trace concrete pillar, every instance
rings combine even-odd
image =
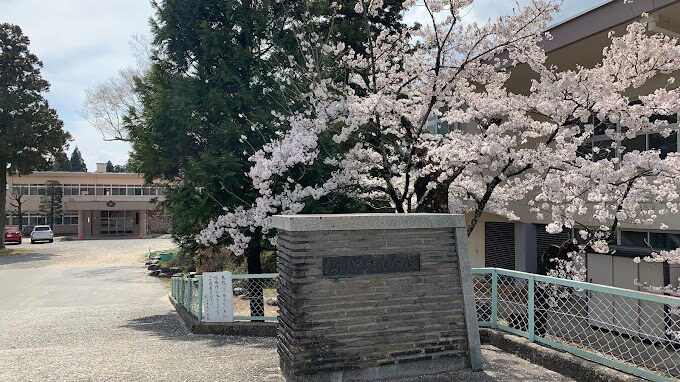
[[[78,210],[78,238],[83,239],[84,239],[85,235],[85,230],[84,228],[87,223],[86,220],[86,215],[84,210]]]
[[[144,238],[148,237],[147,236],[147,211],[145,210],[140,210],[139,212],[138,210],[139,218],[139,237]]]
[[[277,235],[279,282],[278,291],[280,312],[278,330],[278,349],[282,373],[288,382],[366,381],[387,380],[424,375],[469,367],[480,371],[482,363],[473,287],[470,271],[465,221],[462,215],[436,214],[355,214],[351,215],[313,215],[275,216],[273,222]]]
[[[524,223],[515,223],[515,270],[524,272],[533,273],[537,273],[537,240],[536,225]]]

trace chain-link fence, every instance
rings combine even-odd
[[[235,320],[249,320],[276,321],[278,316],[278,294],[277,290],[278,282],[278,274],[259,274],[246,275],[233,275],[232,280],[234,299],[234,316]]]
[[[529,339],[621,370],[625,372],[656,381],[670,381],[680,379],[680,299],[672,297],[618,288],[494,268],[473,268],[477,311],[480,326],[497,328]]]
[[[256,274],[234,275],[230,274],[233,297],[230,302],[223,300],[223,302],[233,304],[226,309],[233,309],[234,320],[263,321],[276,321],[278,317],[278,295],[277,291],[278,281],[278,274]],[[203,291],[203,277],[199,275],[194,277],[171,277],[171,296],[196,317],[200,322],[204,316],[205,297]]]

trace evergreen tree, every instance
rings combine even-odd
[[[53,168],[52,166],[53,171],[57,171],[70,172],[71,170],[71,164],[69,159],[66,154],[67,153],[62,152],[55,156],[54,159]]]
[[[63,206],[62,202],[63,196],[63,187],[58,181],[50,180],[45,183],[45,195],[41,196],[40,211],[47,219],[47,224],[51,227],[53,227],[55,223],[61,223],[63,216]]]
[[[203,225],[221,209],[218,205],[233,207],[255,199],[246,174],[249,166],[248,153],[244,153],[241,136],[246,136],[251,144],[258,146],[269,132],[250,130],[253,124],[271,118],[271,112],[279,108],[266,90],[276,88],[274,81],[267,74],[269,64],[263,58],[281,59],[280,54],[262,41],[271,41],[283,33],[283,9],[277,1],[230,1],[199,0],[193,1],[167,0],[156,3],[156,17],[152,27],[155,37],[154,45],[159,51],[148,74],[138,84],[137,90],[143,109],[131,116],[130,137],[132,141],[134,170],[144,174],[149,181],[156,178],[173,180],[173,189],[166,196],[173,221],[173,235],[182,245],[191,245]],[[258,244],[252,251],[249,272],[260,273]],[[195,193],[198,187],[204,192]],[[259,238],[262,233],[254,232]]]
[[[125,165],[115,165],[113,168],[113,172],[116,173],[124,173],[128,172],[128,171]]]
[[[359,38],[365,32],[360,15],[353,10],[355,2],[347,1],[338,13],[326,2],[232,1],[197,0],[193,1],[167,0],[156,3],[156,16],[152,27],[155,37],[154,46],[157,53],[146,76],[138,82],[137,91],[142,107],[128,117],[129,136],[133,147],[131,162],[135,171],[145,174],[148,180],[160,178],[172,181],[172,189],[165,194],[173,224],[172,234],[181,245],[193,245],[197,234],[210,218],[223,211],[223,206],[230,209],[250,204],[257,196],[247,175],[251,165],[248,157],[275,134],[273,112],[284,114],[299,106],[293,96],[280,92],[280,78],[273,78],[272,72],[281,72],[289,66],[289,57],[300,56],[300,48],[292,30],[287,26],[293,18],[306,22],[314,20],[312,27],[360,49]],[[307,206],[312,210],[319,208],[335,211],[366,207],[356,205],[348,206],[349,198],[332,197]],[[376,24],[399,24],[402,0],[389,0],[384,3],[386,11]],[[299,177],[322,176],[323,168],[299,170]],[[348,76],[339,68],[337,78],[343,82]],[[306,13],[325,17],[301,16]],[[332,139],[330,133],[323,139]]]
[[[114,169],[114,167],[111,161],[109,159],[106,164],[106,172],[115,172]]]
[[[74,172],[87,172],[87,167],[82,157],[82,155],[80,151],[77,146],[76,146],[74,150],[71,155],[70,160],[71,171]]]
[[[49,158],[55,158],[63,152],[70,136],[63,128],[63,122],[59,119],[55,110],[51,109],[43,94],[49,90],[49,83],[41,77],[42,62],[29,49],[29,40],[18,26],[4,23],[0,27],[0,170],[0,221],[6,221],[7,174],[27,174],[36,170],[48,170],[53,168],[54,162]],[[0,224],[0,249],[4,247],[4,224]]]

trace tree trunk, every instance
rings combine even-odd
[[[17,212],[18,224],[19,230],[23,232],[23,211],[22,207],[23,203],[21,200],[18,200],[17,207]]]
[[[0,249],[4,249],[5,247],[4,235],[5,231],[6,215],[7,177],[7,163],[3,161],[0,164],[0,170],[2,173],[0,176]]]
[[[246,251],[248,274],[262,274],[262,268],[261,259],[260,257],[262,250],[261,242],[262,238],[262,234],[260,229],[257,229],[253,235]],[[264,316],[264,301],[262,279],[248,279],[248,282],[246,286],[247,294],[250,300],[250,316]]]
[[[536,284],[534,302],[534,316],[535,322],[534,329],[536,335],[544,337],[547,331],[547,322],[548,318],[547,313],[549,309],[550,299],[550,295],[555,292],[547,289],[547,285],[540,282]],[[579,248],[569,240],[567,240],[559,246],[550,246],[545,253],[538,255],[540,256],[538,264],[537,274],[547,276],[553,270],[557,269],[557,263],[552,259],[559,259],[564,260],[568,259],[567,254]]]
[[[448,182],[444,184],[438,184],[436,189],[431,190],[427,193],[427,184],[431,181],[431,176],[417,179],[414,184],[414,188],[417,200],[418,200],[418,205],[415,212],[422,213],[448,213],[448,200],[449,194],[448,190],[449,186]]]

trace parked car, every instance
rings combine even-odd
[[[4,239],[5,243],[11,243],[22,244],[22,234],[18,227],[12,226],[5,226],[5,228]]]
[[[40,241],[44,241],[53,242],[54,237],[53,232],[49,226],[45,225],[36,225],[30,235],[31,237],[31,244]]]

